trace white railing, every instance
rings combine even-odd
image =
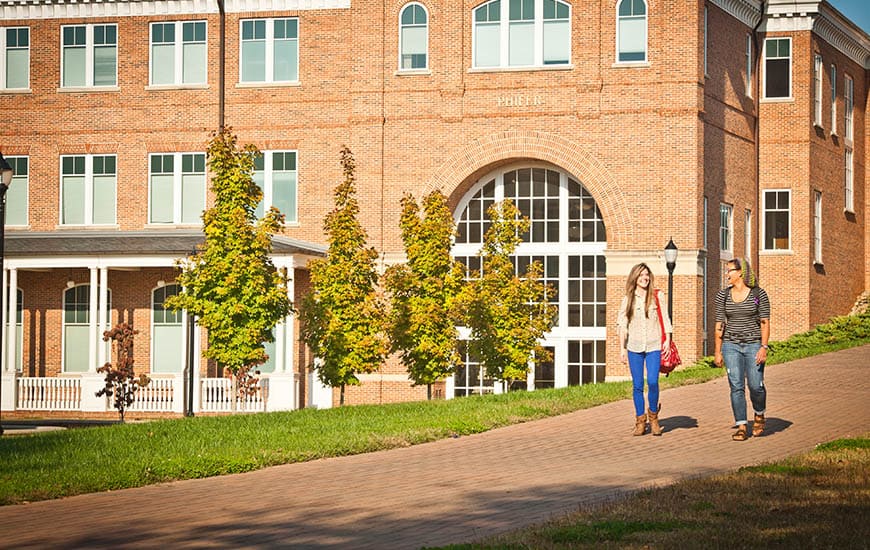
[[[266,410],[266,401],[268,390],[267,380],[263,379],[258,380],[253,393],[241,396],[234,395],[231,378],[203,378],[201,382],[201,411],[206,412],[262,412]]]
[[[146,386],[138,388],[135,394],[135,399],[128,409],[132,411],[151,412],[172,412],[174,408],[175,389],[174,378],[151,378],[150,382]]]
[[[81,410],[81,380],[77,378],[54,378],[32,377],[18,377],[17,382],[17,409],[38,410]]]

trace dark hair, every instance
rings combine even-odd
[[[746,286],[750,288],[754,288],[758,286],[758,280],[749,262],[746,258],[734,258],[725,263],[726,265],[730,264],[736,269],[740,270],[743,281]]]

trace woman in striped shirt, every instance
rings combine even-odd
[[[736,441],[747,440],[747,407],[745,393],[745,384],[749,386],[750,399],[755,413],[752,431],[752,436],[760,436],[763,432],[765,423],[766,391],[763,378],[770,331],[770,304],[766,292],[758,286],[756,278],[747,260],[735,258],[726,263],[727,287],[719,291],[716,298],[715,355],[714,361],[717,366],[722,366],[724,360],[729,382],[731,404],[737,430],[731,437]]]

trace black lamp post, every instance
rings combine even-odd
[[[195,345],[195,316],[188,309],[187,316],[187,329],[188,333],[187,338],[188,343],[187,356],[187,384],[185,416],[190,417],[194,417],[194,369],[196,368]],[[195,246],[189,256],[191,262],[197,253],[197,249]]]
[[[673,301],[673,274],[676,264],[678,250],[671,237],[664,249],[665,260],[669,276],[668,283],[668,310],[669,318],[673,319],[672,305]]]
[[[12,182],[14,171],[12,167],[0,152],[0,274],[3,270],[4,258],[5,224],[5,216],[6,194]],[[0,355],[0,400],[2,400],[2,380],[5,369],[3,362],[2,352]],[[0,320],[2,320],[3,302],[3,296],[6,289],[0,289]],[[5,332],[5,325],[0,330],[0,339]],[[2,421],[0,421],[0,435],[3,435]],[[2,411],[2,404],[0,404],[0,411]],[[9,345],[15,345],[10,342]]]

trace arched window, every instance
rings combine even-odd
[[[179,293],[181,287],[176,284],[169,284],[155,289],[152,293],[152,336],[151,373],[179,373],[183,371],[185,355],[184,350],[184,330],[182,324],[182,311],[165,308],[166,299]]]
[[[547,65],[566,65],[570,63],[571,43],[571,29],[570,24],[571,4],[557,0],[492,0],[473,9],[473,66],[477,68],[498,67],[541,67]]]
[[[647,62],[647,8],[645,0],[619,0],[617,7],[617,62]]]
[[[63,344],[63,356],[64,372],[88,372],[90,305],[90,285],[84,284],[67,289],[64,293]],[[110,319],[111,305],[111,293],[109,289],[107,303],[107,319]],[[111,361],[111,342],[106,342],[107,350],[107,360]]]
[[[457,235],[453,251],[454,256],[467,267],[469,273],[480,269],[480,249],[486,232],[490,225],[486,209],[498,202],[509,198],[530,221],[530,226],[514,256],[516,273],[524,273],[529,263],[538,261],[543,267],[543,279],[553,290],[550,300],[558,308],[554,327],[545,338],[544,344],[553,354],[553,361],[536,365],[530,379],[518,386],[531,388],[560,387],[604,380],[606,321],[606,270],[605,261],[606,233],[603,219],[594,199],[581,183],[568,174],[550,165],[538,163],[518,165],[489,174],[480,180],[459,204],[457,211]],[[492,391],[492,380],[486,380],[481,368],[462,348],[466,358],[454,377],[454,397]]]
[[[401,11],[399,28],[400,27],[399,37],[400,49],[399,70],[428,69],[428,14],[423,6],[416,3],[406,5]]]

